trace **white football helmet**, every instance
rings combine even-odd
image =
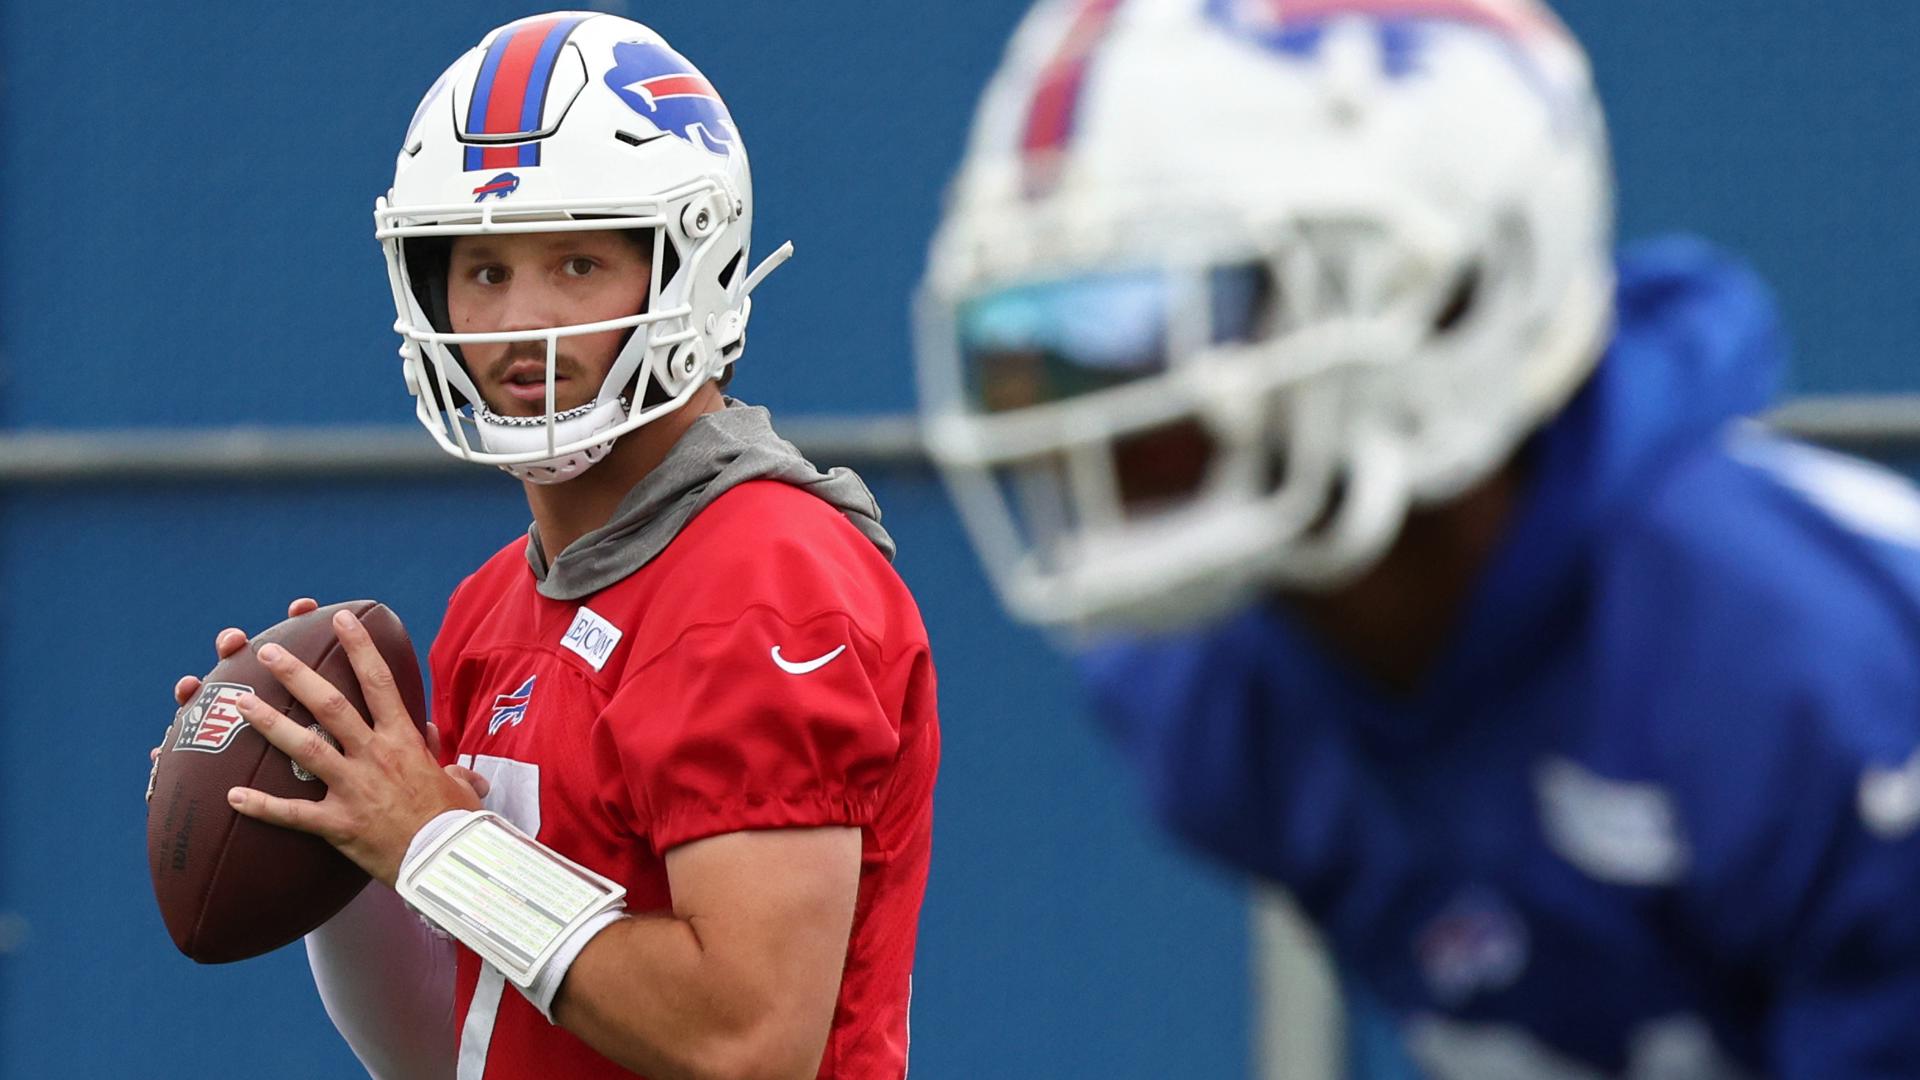
[[[1604,125],[1582,49],[1536,0],[1046,0],[1029,14],[984,95],[920,296],[920,387],[927,437],[1001,596],[1019,618],[1051,625],[1180,625],[1219,613],[1263,587],[1332,588],[1371,566],[1395,538],[1410,506],[1449,500],[1489,474],[1585,380],[1610,334],[1612,194]]]
[[[559,12],[521,19],[492,31],[434,82],[407,128],[390,191],[375,204],[376,234],[386,254],[406,379],[420,421],[446,451],[540,483],[566,480],[603,458],[615,439],[683,405],[704,381],[719,378],[742,351],[753,287],[792,252],[786,244],[751,273],[745,273],[752,219],[751,181],[745,147],[722,99],[697,69],[647,26],[604,13]],[[524,332],[452,333],[447,319],[446,280],[450,238],[465,235],[604,229],[651,229],[653,274],[646,307],[627,318]],[[543,340],[547,350],[546,415],[508,418],[488,410],[461,359],[462,344]],[[593,401],[556,413],[553,378],[560,338],[618,329],[630,335]]]

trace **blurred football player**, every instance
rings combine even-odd
[[[712,85],[652,30],[624,18],[581,12],[533,16],[496,29],[434,82],[404,134],[392,187],[375,212],[396,306],[406,382],[428,431],[456,457],[505,469],[524,482],[534,523],[457,589],[431,653],[435,758],[413,730],[364,631],[348,617],[335,623],[375,715],[360,718],[286,652],[266,646],[259,656],[315,712],[338,748],[250,699],[247,719],[330,786],[324,802],[288,802],[236,788],[233,804],[249,816],[325,836],[380,881],[307,941],[315,978],[331,1016],[370,1072],[385,1077],[897,1077],[906,1073],[911,962],[930,849],[931,792],[938,754],[933,668],[917,608],[889,564],[893,549],[869,490],[849,471],[819,472],[770,428],[767,414],[721,394],[744,343],[752,290],[788,249],[755,267],[748,258],[753,196],[742,136]],[[230,654],[245,635],[224,631],[216,648]]]
[[[1749,270],[1697,240],[1669,239],[1612,252],[1611,165],[1586,57],[1551,11],[1530,0],[1047,0],[1030,13],[985,94],[922,292],[924,421],[980,553],[1010,611],[1075,641],[1093,694],[1159,817],[1193,846],[1290,889],[1324,931],[1341,966],[1393,1010],[1411,1053],[1433,1077],[1920,1076],[1920,499],[1892,474],[1773,436],[1742,418],[1768,404],[1784,355],[1773,302]]]

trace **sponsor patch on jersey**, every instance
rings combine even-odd
[[[1526,967],[1529,950],[1527,928],[1510,906],[1488,890],[1476,889],[1465,892],[1420,930],[1414,946],[1420,966],[1437,999],[1448,1006],[1459,1006],[1478,993],[1502,989],[1513,984]]]
[[[496,734],[505,726],[517,726],[525,719],[538,675],[530,675],[519,687],[510,693],[500,694],[495,697],[488,727],[488,735]]]
[[[1603,777],[1567,758],[1557,757],[1544,761],[1534,773],[1544,836],[1551,849],[1593,879],[1615,885],[1656,886],[1678,881],[1690,862],[1690,852],[1679,827],[1671,795],[1657,784]]]
[[[181,709],[179,732],[173,744],[174,749],[217,753],[226,749],[240,730],[248,726],[237,705],[240,696],[253,690],[249,685],[213,682],[204,684],[196,698]]]
[[[575,618],[562,640],[562,645],[583,658],[597,671],[601,671],[623,635],[622,631],[584,605],[579,608]]]

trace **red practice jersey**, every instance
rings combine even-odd
[[[666,911],[673,905],[663,856],[676,845],[738,830],[849,825],[862,831],[864,854],[851,940],[820,1077],[897,1079],[906,1073],[911,966],[930,853],[931,799],[939,751],[934,669],[918,608],[883,554],[833,507],[792,485],[760,480],[731,489],[691,520],[663,553],[628,578],[578,601],[541,597],[520,540],[500,551],[456,590],[431,655],[433,710],[448,756],[491,778],[487,804],[554,849],[626,886],[629,911]],[[542,1017],[500,974],[461,948],[456,992],[461,1080],[546,1076],[583,1078],[631,1075]]]

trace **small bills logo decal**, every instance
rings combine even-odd
[[[182,708],[173,749],[217,753],[226,749],[247,722],[238,709],[237,701],[242,694],[252,692],[253,688],[247,685],[215,682],[204,684],[195,699]]]
[[[511,172],[503,172],[484,184],[473,189],[472,193],[476,195],[475,202],[478,203],[491,196],[503,199],[517,191],[521,181],[517,175]]]

